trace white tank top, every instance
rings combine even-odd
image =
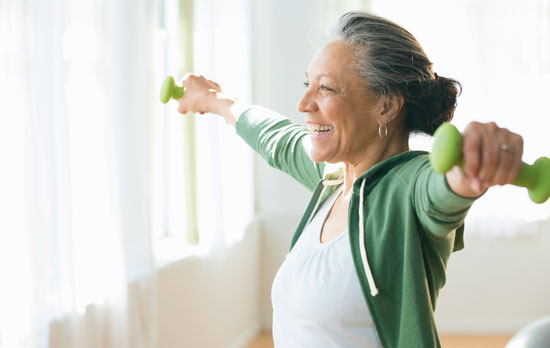
[[[273,323],[273,337],[275,346],[280,348],[307,347],[382,347],[363,295],[353,263],[347,230],[327,243],[320,243],[321,229],[333,204],[342,190],[338,190],[325,201],[314,218],[304,230],[292,250],[287,256],[276,275],[272,287]]]

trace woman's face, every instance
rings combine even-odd
[[[353,52],[349,45],[340,40],[336,40],[328,43],[316,53],[306,73],[306,90],[298,105],[298,111],[306,113],[306,122],[311,133],[312,147],[310,154],[314,162],[345,163],[354,164],[363,158],[368,148],[378,137],[378,127],[377,112],[380,108],[379,99],[367,90],[365,83],[352,66]]]

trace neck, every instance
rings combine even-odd
[[[350,162],[344,162],[344,189],[342,195],[343,199],[350,199],[351,197],[353,184],[355,180],[375,165],[394,155],[409,151],[408,138],[391,138],[382,138],[378,143],[368,150],[367,155],[356,161]]]

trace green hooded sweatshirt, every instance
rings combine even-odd
[[[441,347],[433,315],[439,291],[445,284],[445,273],[447,262],[452,252],[463,248],[464,219],[474,200],[456,195],[449,187],[444,176],[433,171],[426,152],[411,151],[392,156],[374,166],[354,181],[348,217],[349,240],[356,272],[366,301],[382,344],[385,348],[422,348]],[[265,108],[254,106],[242,113],[237,120],[236,132],[272,166],[290,175],[314,193],[292,239],[290,250],[323,201],[343,182],[342,170],[326,174],[329,164],[313,162],[309,155],[309,132],[303,127]]]

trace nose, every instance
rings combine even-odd
[[[309,89],[307,89],[304,94],[300,101],[298,102],[297,106],[297,110],[302,113],[313,112],[317,111],[318,107],[313,97],[312,97]]]

